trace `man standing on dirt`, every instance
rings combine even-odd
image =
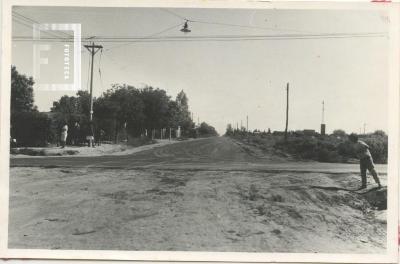
[[[369,146],[364,142],[360,140],[358,140],[358,136],[357,135],[353,133],[353,134],[349,135],[349,140],[353,143],[356,150],[357,156],[359,157],[360,161],[360,167],[362,184],[360,189],[365,189],[367,186],[367,177],[366,173],[368,169],[370,173],[371,173],[375,181],[378,185],[378,188],[381,188],[381,184],[376,171],[374,167],[374,164],[372,156],[369,150]]]

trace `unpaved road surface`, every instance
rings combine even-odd
[[[228,138],[217,137],[183,142],[151,149],[125,156],[77,157],[11,159],[10,188],[9,248],[73,249],[213,251],[361,253],[385,253],[386,235],[385,211],[378,211],[364,195],[353,191],[360,183],[357,165],[333,164],[288,161],[242,145]],[[382,182],[386,185],[386,166],[378,166]]]

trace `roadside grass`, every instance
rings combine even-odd
[[[312,160],[321,162],[338,163],[357,163],[358,159],[354,148],[345,136],[330,135],[322,136],[318,134],[314,135],[306,135],[298,133],[290,133],[285,142],[283,135],[279,135],[263,133],[249,133],[241,132],[229,136],[247,145],[255,147],[266,153],[274,154],[278,156],[287,157],[292,157],[301,160]],[[374,134],[360,135],[360,139],[366,142],[370,147],[370,151],[375,163],[383,164],[387,163],[388,149],[388,139],[386,135],[372,133]]]
[[[137,147],[145,145],[153,144],[157,142],[157,141],[147,137],[129,137],[128,140],[127,145],[131,146],[132,147]]]
[[[74,155],[79,153],[79,151],[75,150],[60,150],[59,152],[49,151],[43,148],[39,149],[35,148],[15,148],[10,150],[10,154],[17,155],[39,156],[57,156]]]
[[[76,146],[72,146],[68,145],[64,148],[56,147],[58,146],[39,147],[10,148],[10,155],[42,156],[60,156],[83,155],[102,155],[121,152],[131,149],[136,148],[143,146],[157,143],[157,141],[150,139],[146,137],[141,137],[139,138],[129,138],[126,143],[114,144],[109,144],[103,143],[100,145],[95,145],[92,149],[86,145]]]

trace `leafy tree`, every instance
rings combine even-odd
[[[37,111],[37,107],[34,104],[34,99],[33,88],[34,82],[32,77],[28,77],[22,74],[18,73],[15,66],[11,66],[11,114],[18,112],[24,112]]]
[[[214,127],[207,124],[208,123],[202,122],[199,127],[198,130],[199,136],[202,137],[217,136],[218,134]]]
[[[176,99],[177,106],[183,111],[187,112],[187,113],[189,112],[188,99],[186,95],[183,90],[177,94]]]
[[[341,137],[342,138],[346,137],[346,132],[344,130],[338,129],[336,130],[334,130],[332,134],[333,135],[337,137]]]
[[[386,137],[387,137],[387,134],[382,130],[376,130],[373,134],[377,136]]]
[[[90,97],[89,93],[86,91],[78,91],[76,96],[69,96],[65,95],[61,97],[58,101],[53,102],[53,106],[51,109],[52,125],[54,132],[58,135],[60,134],[60,130],[64,123],[68,124],[69,129],[67,141],[70,142],[72,138],[71,137],[74,133],[74,137],[80,137],[80,141],[84,141],[85,136],[91,134],[89,121]],[[74,131],[74,125],[77,121],[80,125],[80,131]],[[78,136],[77,133],[81,134]]]
[[[104,93],[103,96],[97,99],[94,107],[96,120],[100,127],[110,134],[110,126],[105,124],[102,120],[113,120],[114,129],[113,133],[115,139],[119,132],[126,127],[129,134],[133,136],[139,136],[143,131],[143,126],[145,119],[144,112],[144,104],[139,90],[131,86],[123,85],[114,85],[113,88]]]
[[[144,123],[144,127],[148,129],[156,129],[163,128],[167,126],[169,122],[168,121],[170,101],[170,97],[166,93],[166,91],[159,89],[155,89],[149,86],[145,88],[140,91],[140,96],[143,102],[144,106],[143,112],[145,117]]]
[[[226,130],[225,134],[226,136],[230,136],[233,135],[233,128],[231,124],[228,124]]]
[[[65,95],[61,97],[58,101],[53,102],[53,107],[51,108],[51,112],[55,112],[64,113],[65,115],[69,115],[76,114],[89,116],[90,106],[90,96],[88,92],[86,91],[78,91],[75,98],[75,96],[69,96]]]
[[[54,138],[54,134],[52,134],[50,127],[51,121],[46,114],[37,112],[37,108],[34,104],[34,99],[33,88],[34,82],[32,77],[28,77],[18,72],[15,66],[11,66],[11,100],[10,133],[12,138],[16,139],[18,146],[44,146]]]
[[[173,121],[173,126],[176,127],[180,126],[183,130],[184,134],[189,133],[194,126],[193,120],[191,118],[191,114],[189,111],[188,99],[186,95],[183,90],[176,96],[175,104],[169,105],[172,106],[171,112],[172,110],[174,114],[172,117]]]

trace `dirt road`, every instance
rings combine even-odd
[[[265,154],[224,137],[216,137],[178,143],[123,156],[39,158],[11,159],[9,248],[18,248],[152,250],[176,250],[211,251],[363,253],[384,252],[386,240],[386,228],[385,211],[377,211],[364,196],[353,191],[359,184],[358,165],[328,164],[312,162],[296,162]],[[385,166],[378,166],[382,180],[386,184]]]

